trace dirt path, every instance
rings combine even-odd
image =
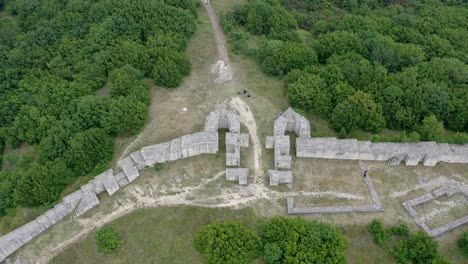
[[[223,31],[220,24],[217,16],[212,6],[210,5],[202,4],[204,5],[210,20],[215,37],[217,45],[218,55],[218,61],[212,66],[211,71],[212,73],[217,75],[214,81],[217,83],[227,83],[232,81],[233,77],[233,70],[229,59],[226,39]]]
[[[285,197],[301,195],[293,192],[279,192],[269,189],[262,184],[253,183],[247,186],[230,189],[223,188],[221,194],[207,198],[202,199],[188,200],[187,197],[193,197],[195,192],[205,187],[210,183],[219,179],[226,173],[222,171],[217,173],[214,177],[203,180],[199,185],[190,187],[181,187],[179,193],[171,195],[165,195],[157,197],[152,197],[147,194],[138,185],[130,185],[126,188],[130,197],[123,198],[114,202],[112,213],[96,213],[89,218],[78,218],[77,223],[80,227],[79,231],[69,237],[68,239],[57,242],[50,241],[46,246],[42,247],[40,253],[28,251],[20,253],[19,258],[22,263],[48,263],[63,250],[69,246],[77,242],[93,230],[100,228],[106,224],[133,212],[138,209],[143,208],[151,208],[163,206],[172,206],[181,205],[214,208],[228,207],[231,208],[239,208],[255,202],[261,199],[273,200]],[[328,196],[343,197],[349,199],[364,199],[361,196],[345,193],[326,192],[322,193],[317,193],[311,192],[307,195],[316,196]]]
[[[223,60],[226,65],[230,65],[230,63],[227,48],[227,44],[225,36],[220,24],[217,16],[212,6],[210,5],[206,5],[203,3],[208,14],[213,30],[214,31],[216,40],[218,53],[219,57],[219,60]]]
[[[242,197],[238,194],[224,190],[221,195],[212,197],[210,199],[192,200],[186,200],[190,196],[196,191],[204,187],[211,182],[216,180],[223,176],[225,172],[221,171],[211,178],[205,180],[197,186],[183,188],[180,193],[172,195],[153,197],[146,196],[144,191],[137,186],[128,186],[128,191],[134,199],[127,198],[123,201],[116,201],[114,204],[114,210],[110,213],[97,213],[91,217],[86,219],[78,218],[77,223],[81,226],[80,231],[69,238],[58,243],[51,243],[44,247],[39,255],[35,255],[32,259],[27,256],[19,256],[25,264],[30,259],[37,263],[48,263],[65,248],[77,242],[90,232],[95,229],[99,228],[140,208],[149,208],[153,207],[183,205],[214,208],[223,207],[237,208],[261,197],[251,195],[246,197]],[[218,200],[222,199],[224,202],[216,204],[209,201],[214,199]],[[263,197],[266,195],[260,195]]]
[[[251,139],[254,147],[254,155],[255,177],[253,183],[258,183],[258,180],[263,173],[262,168],[262,161],[261,157],[262,155],[262,151],[261,142],[257,134],[257,124],[254,117],[252,112],[247,104],[238,97],[233,97],[230,103],[233,108],[239,112],[240,118],[240,122],[244,124],[248,128]]]

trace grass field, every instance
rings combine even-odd
[[[267,218],[258,217],[253,210],[248,208],[240,210],[198,208],[182,206],[177,207],[169,207],[139,210],[115,221],[108,225],[115,228],[124,242],[123,248],[117,255],[104,255],[98,251],[95,241],[95,232],[90,233],[87,237],[58,255],[51,263],[165,263],[172,264],[179,263],[203,263],[203,258],[194,248],[192,242],[194,234],[202,227],[210,223],[221,221],[239,221],[258,231],[261,225]],[[357,226],[349,226],[341,229],[343,233],[349,238],[347,254],[349,258],[349,263],[393,263],[390,257],[381,249],[375,245],[364,227]],[[265,263],[261,258],[253,263]]]

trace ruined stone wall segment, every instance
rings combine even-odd
[[[268,149],[273,149],[274,147],[274,140],[275,142],[274,138],[276,137],[272,136],[268,136],[266,137],[265,148]]]
[[[147,165],[143,156],[141,150],[134,152],[130,154],[130,155],[132,159],[136,164],[136,168],[139,170],[144,169]]]
[[[319,158],[323,158],[334,159],[338,154],[340,150],[337,138],[296,138],[296,153],[297,157]]]
[[[240,147],[246,148],[250,146],[249,145],[250,137],[248,133],[240,133],[239,135],[238,133]]]
[[[324,213],[339,213],[362,212],[378,212],[384,210],[380,206],[375,204],[367,205],[345,206],[333,206],[311,207],[294,207],[288,208],[288,214],[301,214]]]
[[[454,163],[468,163],[468,144],[461,145],[451,144],[449,146],[452,152],[453,153],[451,158],[450,159],[445,161],[445,162]]]
[[[139,173],[136,167],[136,165],[130,156],[127,157],[119,161],[118,163],[124,172],[126,176],[129,181],[130,182],[134,181],[138,176],[139,178]]]
[[[248,181],[249,169],[247,168],[226,168],[226,180],[231,181],[238,181],[240,185],[246,185]]]
[[[468,223],[468,215],[453,221],[447,224],[429,231],[428,234],[433,237],[439,236],[451,230]]]
[[[381,202],[377,192],[370,176],[368,176],[364,178],[369,190],[369,192],[374,203],[374,204],[381,205]]]
[[[78,205],[75,211],[75,216],[78,217],[79,217],[94,207],[99,204],[99,200],[94,192],[87,192],[83,194],[83,198]]]
[[[170,152],[170,142],[167,142],[163,143],[150,146],[144,147],[141,149],[141,153],[145,161],[146,165],[154,165],[154,163],[162,163],[167,161],[168,160],[167,153]]]
[[[83,195],[82,190],[80,189],[66,196],[62,199],[65,203],[72,207],[75,207],[79,202],[82,199]]]
[[[278,185],[283,183],[287,184],[292,183],[292,172],[290,171],[284,171],[272,170],[268,170],[268,175],[270,179],[270,186],[278,186]]]
[[[287,126],[287,122],[288,120],[282,116],[279,116],[274,122],[274,136],[282,136],[285,134]]]
[[[114,194],[119,188],[119,186],[113,174],[113,170],[109,169],[95,177],[94,181],[94,185],[95,185],[97,189],[104,188],[107,192],[110,195]],[[97,193],[101,193],[96,190],[95,191]]]
[[[352,139],[320,138],[296,138],[296,150],[297,157],[320,158],[330,159],[357,160],[391,161],[391,165],[398,165],[403,159],[406,165],[411,166],[418,165],[421,161],[424,166],[435,166],[439,161],[457,163],[468,163],[468,144],[460,145],[438,144],[434,142],[424,142],[414,143],[408,142],[404,143],[394,142],[382,142],[372,143],[368,141],[359,141]]]

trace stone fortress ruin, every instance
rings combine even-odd
[[[287,208],[288,214],[331,213],[366,212],[384,211],[381,201],[369,175],[363,161],[386,161],[390,165],[395,166],[404,161],[406,166],[414,166],[421,162],[423,166],[435,166],[438,162],[455,163],[468,163],[468,144],[461,145],[431,142],[405,143],[386,142],[382,143],[376,143],[368,141],[359,141],[355,139],[317,138],[312,138],[310,132],[310,122],[291,108],[278,115],[274,123],[274,136],[266,137],[266,149],[274,149],[274,159],[275,169],[267,171],[270,179],[270,186],[277,186],[281,183],[286,183],[291,189],[293,176],[291,169],[290,142],[289,136],[284,136],[285,132],[293,132],[297,135],[296,142],[296,158],[316,158],[342,160],[359,160],[360,174],[366,173],[367,177],[363,177],[372,199],[373,203],[364,205],[325,206],[307,207],[295,207],[294,197],[287,197]],[[429,201],[444,195],[450,196],[455,193],[460,193],[468,198],[468,186],[447,186],[406,202],[402,205],[418,226],[431,236],[438,236],[461,225],[468,223],[468,215],[432,230],[428,228],[423,220],[415,218],[416,212],[412,207]]]
[[[267,171],[270,178],[270,186],[276,186],[280,183],[292,184],[292,180],[290,146],[290,141],[289,136],[284,136],[285,132],[293,132],[297,135],[296,142],[296,156],[299,158],[317,158],[341,160],[386,161],[390,165],[399,165],[403,160],[407,166],[418,165],[420,161],[425,166],[435,166],[438,162],[455,163],[468,163],[468,145],[464,145],[430,142],[421,142],[415,143],[407,142],[403,143],[397,142],[383,142],[359,141],[355,139],[337,139],[332,137],[320,138],[312,138],[310,132],[310,123],[306,118],[295,112],[292,108],[288,108],[285,112],[281,113],[276,119],[274,123],[274,135],[266,137],[266,149],[274,149],[275,169]]]
[[[100,203],[97,195],[105,191],[111,195],[140,176],[139,170],[159,164],[203,154],[215,154],[219,151],[218,129],[229,129],[226,136],[226,180],[239,181],[239,184],[247,184],[249,169],[240,167],[240,148],[249,146],[249,134],[240,133],[240,126],[239,115],[223,103],[206,117],[204,131],[183,136],[164,143],[145,147],[131,154],[118,162],[120,170],[115,172],[111,169],[100,174],[76,191],[64,197],[61,202],[34,220],[16,229],[0,238],[0,262],[25,244],[56,223],[72,213],[73,218],[79,217]]]
[[[207,115],[203,131],[185,135],[167,142],[145,147],[131,154],[118,162],[119,169],[115,171],[111,169],[100,174],[76,191],[64,197],[61,202],[34,220],[1,237],[0,238],[0,262],[25,244],[56,223],[71,214],[74,219],[81,216],[99,203],[98,194],[105,192],[110,196],[121,188],[132,182],[140,176],[140,170],[160,164],[203,154],[216,154],[219,150],[219,129],[228,129],[225,136],[226,152],[226,180],[235,181],[242,185],[248,184],[249,168],[241,168],[240,149],[249,146],[249,134],[241,133],[239,114],[226,104],[222,104]],[[285,184],[292,188],[293,181],[290,137],[284,134],[293,131],[296,135],[296,157],[301,158],[312,158],[358,160],[361,173],[367,170],[363,161],[387,161],[389,165],[397,165],[404,161],[406,165],[417,165],[420,161],[425,166],[435,166],[438,162],[457,163],[468,163],[468,145],[439,144],[434,142],[406,143],[373,143],[369,141],[358,141],[354,139],[311,138],[311,126],[307,119],[290,108],[276,117],[273,135],[266,138],[266,148],[274,150],[275,168],[267,171],[270,186]],[[403,203],[403,207],[416,224],[431,236],[437,236],[468,222],[468,215],[443,226],[431,230],[417,214],[413,207],[444,195],[449,196],[458,192],[468,198],[468,185],[447,186]],[[364,205],[307,207],[295,207],[293,198],[287,198],[288,214],[363,212],[383,211],[383,207],[370,176],[364,177],[373,203]]]

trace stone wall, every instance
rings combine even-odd
[[[110,195],[116,192],[119,188],[119,186],[114,178],[112,169],[102,173],[76,191],[64,197],[61,202],[34,220],[24,225],[1,237],[0,238],[0,263],[8,256],[38,235],[42,232],[47,229],[73,212],[74,212],[74,217],[79,217],[87,211],[100,203],[96,195],[105,191]]]
[[[226,133],[226,164],[239,167],[240,159],[240,147],[248,147],[249,141],[249,135],[240,133],[239,115],[225,105],[221,105],[206,117],[204,131],[182,136],[167,142],[145,147],[131,154],[118,162],[120,169],[115,172],[111,169],[98,175],[78,190],[64,197],[61,202],[34,220],[16,229],[0,238],[0,262],[45,230],[72,213],[73,218],[79,217],[100,203],[97,194],[106,191],[108,195],[112,195],[122,187],[132,182],[140,176],[139,171],[145,168],[154,166],[155,164],[168,162],[203,154],[215,154],[219,151],[218,129],[223,128],[228,128],[230,133]],[[248,174],[248,168],[227,168],[226,173],[227,180],[235,180],[242,184],[247,184]],[[236,150],[232,153],[228,149]]]
[[[294,132],[300,138],[310,138],[310,124],[306,118],[295,112],[292,108],[288,108],[288,109],[276,117],[274,124],[273,136],[268,136],[266,139],[266,149],[274,149],[275,169],[267,171],[270,178],[270,186],[276,186],[281,183],[286,183],[292,189],[292,174],[291,170],[292,162],[292,158],[290,154],[290,140],[289,136],[285,136],[285,132]]]
[[[408,142],[379,142],[375,143],[368,141],[358,141],[354,139],[318,138],[296,138],[296,153],[297,157],[334,159],[351,160],[393,161],[390,165],[398,165],[402,160],[407,165],[418,165],[421,161],[424,166],[435,166],[438,162],[457,163],[468,163],[468,144],[461,145],[431,142],[420,142],[416,143]]]
[[[457,163],[468,163],[468,144],[461,145],[453,144],[430,142],[420,142],[416,143],[408,142],[379,142],[375,143],[368,141],[359,141],[355,139],[339,139],[331,137],[323,138],[311,138],[310,133],[310,125],[307,119],[294,111],[293,109],[289,108],[275,119],[274,126],[274,135],[266,138],[266,149],[275,148],[275,165],[277,159],[282,159],[290,154],[282,150],[277,154],[276,149],[278,146],[277,142],[281,142],[279,145],[289,146],[289,138],[284,138],[285,132],[293,132],[297,134],[296,143],[296,157],[353,160],[389,161],[389,165],[398,165],[403,161],[408,165],[418,165],[421,161],[424,166],[435,166],[438,162]]]
[[[366,183],[373,202],[372,204],[360,205],[329,206],[305,207],[294,207],[294,198],[291,197],[287,198],[287,202],[288,214],[299,214],[322,213],[339,213],[362,212],[376,212],[384,210],[380,199],[371,179],[369,173],[367,177],[363,177],[365,182]],[[367,170],[364,164],[360,161],[359,166],[362,174]]]
[[[417,219],[417,213],[413,207],[430,201],[444,195],[450,196],[456,193],[460,193],[466,197],[468,197],[468,186],[454,183],[455,184],[450,184],[445,187],[435,190],[430,193],[425,194],[404,202],[402,206],[417,225],[426,232],[429,236],[435,237],[467,223],[468,223],[468,215],[436,228],[431,230],[424,221],[424,217]]]

